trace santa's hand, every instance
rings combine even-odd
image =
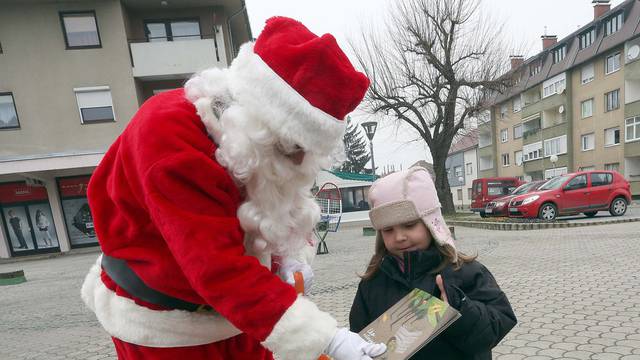
[[[286,258],[282,262],[278,271],[279,276],[286,282],[291,285],[295,287],[295,279],[294,275],[296,272],[300,272],[304,280],[304,293],[307,294],[312,285],[314,276],[312,268],[307,264],[293,259]]]
[[[337,360],[372,360],[372,358],[383,354],[386,350],[386,345],[382,343],[375,344],[367,342],[357,334],[345,328],[340,328],[336,333],[325,351],[326,354]]]

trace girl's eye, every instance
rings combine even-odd
[[[407,228],[413,228],[416,224],[417,226],[417,222],[410,222],[412,223],[408,223],[404,224],[404,227]]]
[[[393,229],[394,228],[384,228],[383,227],[382,232],[387,233],[391,232]]]

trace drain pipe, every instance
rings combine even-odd
[[[249,39],[252,40],[252,37],[248,20],[248,15],[246,11],[246,5],[244,0],[241,0],[242,7],[237,11],[232,14],[227,20],[227,25],[229,36],[231,49],[233,53],[233,57],[237,56],[237,51],[235,47],[231,28],[231,21],[238,15],[239,15],[244,12],[246,21],[247,23],[247,28],[249,36]]]

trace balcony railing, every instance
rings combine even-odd
[[[175,78],[182,78],[201,70],[212,67],[224,68],[228,66],[222,32],[218,30],[217,34],[204,35],[194,40],[192,35],[182,41],[177,37],[173,37],[173,41],[162,41],[130,40],[130,51],[134,77],[152,80]]]
[[[541,129],[539,128],[533,128],[535,129],[531,129],[523,131],[523,137],[525,140],[529,137],[535,135],[539,133]]]

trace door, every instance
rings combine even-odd
[[[605,209],[609,206],[608,202],[612,184],[613,178],[612,174],[608,173],[603,173],[595,172],[590,174],[590,184],[589,205],[590,209]]]
[[[560,213],[577,213],[588,209],[589,205],[589,194],[586,174],[582,174],[574,177],[563,187],[563,190],[559,197],[558,205]]]

